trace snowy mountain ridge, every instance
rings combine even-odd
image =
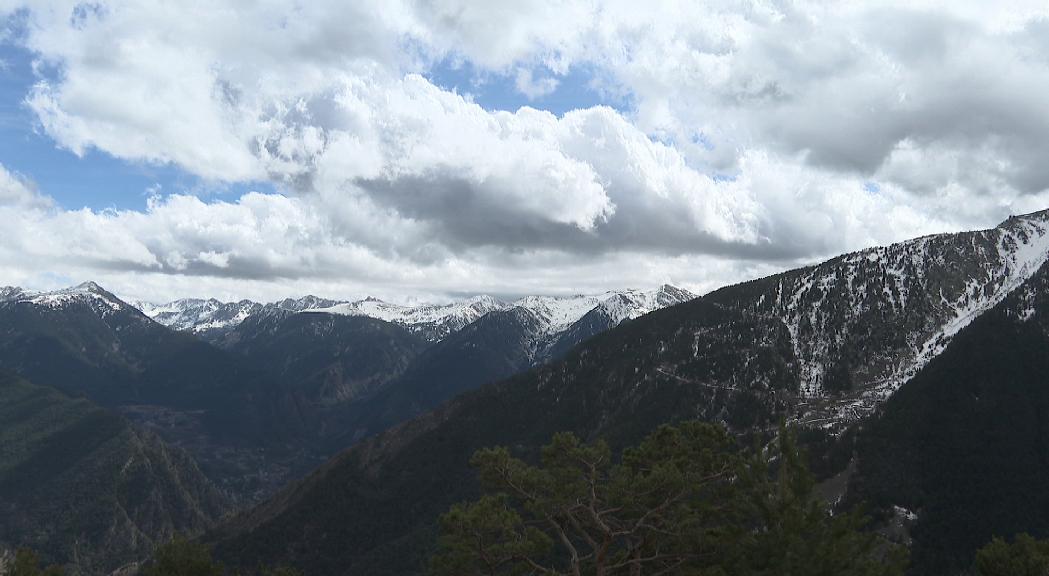
[[[946,347],[952,337],[985,311],[991,309],[1030,278],[1049,258],[1049,211],[1013,217],[994,228],[979,231],[934,235],[846,254],[817,265],[719,290],[709,297],[713,300],[781,321],[789,333],[796,358],[801,396],[809,399],[810,413],[802,418],[809,422],[832,425],[861,418],[893,393]]]
[[[38,306],[55,309],[65,308],[72,305],[84,303],[89,305],[104,317],[114,312],[134,308],[93,282],[88,281],[75,286],[51,291],[32,292],[15,287],[6,287],[0,288],[0,302],[26,303]]]
[[[262,310],[262,305],[249,300],[243,300],[239,302],[224,302],[214,299],[183,299],[160,305],[156,305],[145,302],[135,302],[143,313],[159,323],[176,330],[200,333],[216,330],[231,329],[252,314]]]
[[[438,341],[492,311],[505,309],[506,304],[487,295],[480,295],[462,301],[445,304],[425,304],[414,306],[393,304],[371,297],[356,301],[339,303],[325,307],[316,307],[302,311],[305,312],[370,317],[405,326],[431,341]]]
[[[338,301],[309,296],[266,304],[245,300],[238,302],[223,302],[213,299],[183,299],[160,305],[137,303],[141,310],[156,321],[174,329],[202,333],[232,330],[251,315],[277,310],[369,317],[401,325],[431,341],[439,341],[490,312],[522,308],[533,314],[544,325],[543,334],[548,336],[565,330],[589,312],[600,307],[616,320],[614,324],[637,317],[653,310],[692,299],[696,296],[685,290],[667,285],[651,291],[632,290],[611,291],[597,295],[555,296],[528,296],[512,302],[505,302],[486,295],[479,295],[459,301],[443,304],[398,305],[372,297],[354,301]]]

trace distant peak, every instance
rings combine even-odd
[[[119,310],[128,305],[111,293],[107,291],[94,282],[88,281],[75,286],[48,292],[21,292],[17,297],[22,302],[50,308],[61,308],[71,304],[86,302],[101,306],[103,310]]]
[[[0,301],[3,301],[17,298],[25,293],[23,289],[19,287],[11,286],[4,286],[0,288]]]
[[[1027,213],[1025,214],[1011,215],[1004,221],[996,227],[1001,228],[1007,227],[1021,221],[1044,221],[1049,220],[1049,209],[1043,209],[1043,210]]]
[[[501,302],[495,298],[489,295],[481,294],[482,295],[477,295],[467,300],[466,303],[471,304],[482,304],[492,306],[497,306],[501,305]]]
[[[103,288],[93,281],[86,281],[74,287],[73,290],[78,291],[97,293],[102,293],[106,292]]]
[[[683,301],[692,299],[696,297],[696,295],[687,290],[675,286],[670,284],[663,284],[657,291],[658,294],[664,295],[676,298]]]
[[[80,294],[87,294],[114,302],[119,302],[118,298],[110,292],[106,290],[94,281],[87,281],[73,287],[62,290],[56,291],[57,293]]]

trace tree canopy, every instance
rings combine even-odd
[[[63,572],[61,568],[57,566],[52,566],[42,567],[40,558],[37,553],[30,549],[26,548],[21,548],[16,552],[12,563],[6,572],[6,576],[60,576]]]
[[[177,537],[166,544],[158,547],[153,556],[152,560],[142,571],[143,576],[222,576],[224,572],[223,566],[213,561],[210,551],[206,546]]]
[[[541,452],[538,465],[530,465],[502,447],[479,450],[472,459],[486,491],[478,500],[457,505],[441,518],[437,552],[432,559],[432,571],[439,576],[486,575],[652,576],[666,574],[740,576],[776,575],[781,576],[892,576],[904,573],[905,551],[862,529],[865,519],[858,513],[832,515],[813,493],[814,483],[787,429],[782,430],[775,450],[744,452],[722,427],[691,421],[676,426],[663,426],[615,459],[606,443],[585,444],[570,433],[557,434]]]
[[[977,552],[975,563],[976,573],[980,576],[1049,576],[1049,541],[1035,539],[1028,534],[1024,533],[1019,535],[1010,544],[997,536]]]

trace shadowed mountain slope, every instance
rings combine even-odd
[[[10,374],[0,374],[0,544],[11,548],[29,546],[43,553],[48,560],[69,565],[72,574],[100,574],[149,556],[155,543],[167,540],[176,533],[195,534],[205,530],[228,509],[229,504],[185,452],[167,447],[157,436],[134,429],[125,419],[84,399],[73,399],[51,388],[32,384]]]

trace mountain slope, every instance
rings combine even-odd
[[[181,402],[184,396],[187,402],[194,392],[214,392],[213,382],[190,381],[191,387],[166,388],[164,383],[171,378],[146,378],[147,374],[166,372],[186,356],[200,357],[186,367],[190,369],[204,357],[222,357],[221,353],[189,336],[174,333],[155,323],[135,309],[93,283],[86,283],[73,288],[40,294],[25,294],[18,298],[0,302],[0,320],[5,328],[0,333],[0,367],[26,375],[34,381],[56,387],[72,395],[83,395],[107,405],[145,401]],[[207,377],[207,371],[200,370],[195,376]]]
[[[779,319],[789,330],[801,372],[801,388],[804,395],[815,400],[806,407],[805,421],[816,424],[832,424],[852,421],[867,414],[943,349],[956,332],[1007,296],[1040,268],[1049,253],[1049,211],[1011,218],[994,229],[930,236],[841,256],[818,265],[722,289],[705,297],[707,301]]]
[[[25,294],[0,302],[0,368],[20,375],[36,383],[51,386],[71,396],[87,398],[103,406],[118,409],[134,421],[156,431],[168,441],[191,451],[211,478],[235,493],[255,492],[252,479],[261,474],[270,485],[281,480],[269,472],[272,465],[263,449],[281,447],[302,426],[298,415],[283,401],[274,378],[189,334],[176,333],[160,325],[96,285],[89,283],[70,289],[40,294]]]
[[[719,421],[740,432],[769,430],[783,415],[811,426],[843,426],[866,414],[939,351],[962,326],[1003,299],[1041,266],[1049,249],[1047,212],[1011,219],[993,230],[931,237],[843,256],[819,265],[720,290],[705,297],[645,315],[586,341],[561,360],[459,397],[430,413],[348,450],[308,478],[214,534],[220,555],[237,562],[260,557],[293,562],[315,573],[413,574],[421,572],[437,515],[452,503],[473,494],[476,483],[466,463],[475,448],[502,443],[529,454],[557,430],[571,430],[585,438],[605,437],[615,444],[634,441],[660,423],[688,417]]]
[[[347,446],[359,438],[379,432],[428,410],[458,394],[513,375],[563,355],[576,345],[620,323],[656,309],[692,299],[692,295],[685,291],[665,286],[654,292],[627,291],[594,297],[531,297],[518,302],[524,304],[491,311],[442,339],[424,351],[410,363],[405,371],[376,394],[347,409],[341,421],[353,435],[341,444]],[[576,321],[576,316],[592,305],[592,309]]]
[[[849,490],[854,500],[866,500],[884,511],[898,506],[914,512],[912,557],[913,573],[932,576],[956,574],[970,567],[975,551],[996,535],[1009,537],[1021,531],[1040,537],[1049,536],[1049,386],[1049,268],[1044,266],[1035,277],[957,334],[949,346],[890,399],[881,414],[865,425],[858,447],[858,471]]]
[[[348,316],[306,312],[297,313],[286,310],[271,310],[250,317],[229,334],[228,350],[249,364],[265,372],[280,382],[282,404],[295,413],[303,426],[297,431],[302,448],[324,458],[353,443],[360,435],[361,405],[370,398],[382,393],[410,368],[429,343],[421,337],[396,324],[361,316]]]
[[[425,346],[426,342],[397,325],[371,318],[309,313],[296,313],[286,310],[254,315],[237,327],[235,342],[229,350],[242,356],[254,365],[279,378],[285,387],[292,389],[310,403],[320,407],[351,401],[376,391],[398,376]]]
[[[8,374],[0,374],[0,495],[0,547],[32,546],[53,562],[72,563],[72,574],[105,574],[121,565],[146,558],[156,542],[164,541],[176,533],[196,534],[207,528],[227,510],[228,502],[197,468],[186,453],[166,447],[156,436],[133,429],[124,419],[85,400],[72,399],[52,389],[35,385]]]
[[[463,395],[431,413],[354,447],[305,480],[226,528],[219,536],[219,553],[228,560],[252,562],[255,557],[293,562],[309,572],[329,574],[418,574],[432,537],[432,522],[449,504],[472,494],[476,483],[466,463],[473,449],[494,444],[536,448],[556,430],[573,430],[585,438],[606,437],[618,444],[634,440],[659,423],[677,418],[725,419],[738,428],[771,428],[782,409],[776,395],[789,392],[797,380],[788,359],[791,349],[787,332],[758,318],[742,318],[738,313],[700,302],[657,311],[594,338],[568,355],[566,359]],[[737,388],[697,379],[712,374],[738,375]],[[670,374],[666,359],[681,359]],[[709,353],[694,358],[695,345]]]
[[[541,322],[530,312],[522,308],[491,312],[422,352],[402,375],[373,397],[365,400],[348,411],[345,421],[351,424],[355,440],[385,430],[391,426],[423,413],[455,395],[527,370],[533,363]]]

